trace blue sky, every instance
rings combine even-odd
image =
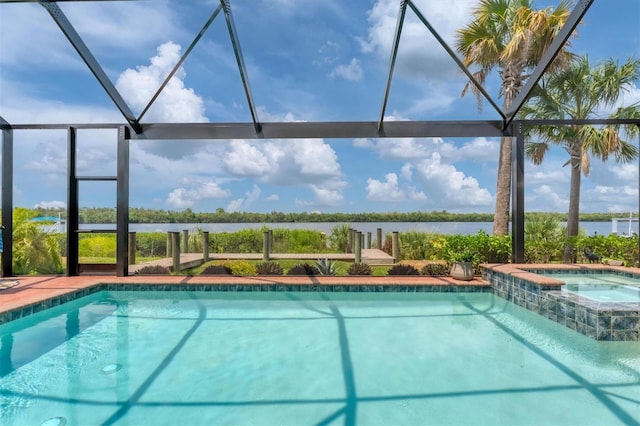
[[[315,211],[324,212],[410,211],[493,212],[499,139],[486,138],[466,139],[421,139],[170,141],[132,141],[130,206],[157,209],[207,211]],[[234,0],[231,4],[259,121],[378,121],[381,110],[399,1]],[[0,3],[0,116],[11,123],[121,123],[123,118],[45,10],[35,3]],[[215,8],[218,2],[193,0],[178,2],[156,0],[135,2],[63,2],[59,5],[135,113],[141,111]],[[499,118],[487,103],[480,113],[472,96],[460,97],[466,78],[408,8],[385,120],[467,120]],[[142,122],[251,122],[250,114],[223,15],[219,15]],[[14,198],[15,206],[66,206],[66,131],[55,130],[15,131]],[[622,61],[631,56],[640,57],[640,0],[596,0],[579,28],[572,51],[589,55],[592,64],[610,56]],[[593,161],[591,174],[583,180],[581,212],[638,210],[638,166]],[[526,162],[526,211],[566,211],[568,207],[569,172],[565,152],[556,147],[540,167]],[[79,175],[116,175],[115,130],[79,131]],[[465,25],[477,0],[415,0],[415,5],[451,46],[455,30]],[[115,183],[82,182],[79,199],[83,207],[115,207]],[[640,101],[640,88],[632,87],[621,102],[626,105]],[[499,105],[497,77],[489,78],[486,88]],[[560,1],[537,1],[540,8]]]

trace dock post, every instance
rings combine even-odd
[[[168,232],[167,233],[166,253],[166,257],[172,258],[172,232],[170,231]]]
[[[180,271],[180,232],[172,232],[172,240],[171,244],[172,248],[172,257],[173,273],[179,273]]]
[[[372,234],[369,230],[367,233],[367,241],[366,248],[371,249],[372,239]]]
[[[269,231],[264,231],[263,234],[263,259],[264,263],[269,261]]]
[[[182,231],[182,242],[181,251],[184,253],[189,253],[189,244],[188,246],[189,240],[189,231],[185,229],[185,230]]]
[[[354,259],[355,263],[361,263],[361,253],[362,233],[360,232],[356,232],[355,235],[355,247],[354,249],[355,257]]]
[[[354,246],[354,238],[355,230],[351,228],[349,228],[348,233],[348,242],[346,250],[347,253],[353,252]]]
[[[378,250],[382,250],[383,245],[382,238],[382,228],[377,228],[376,233],[376,238],[377,248]]]
[[[393,231],[392,236],[392,250],[394,261],[394,263],[400,261],[400,252],[399,239],[399,235],[398,231]]]
[[[136,232],[129,232],[128,243],[128,254],[129,264],[132,265],[136,263]]]
[[[203,258],[206,263],[209,259],[209,233],[208,231],[204,231],[202,232],[203,246]]]
[[[269,238],[268,242],[269,246],[268,248],[268,252],[271,253],[273,252],[273,230],[271,229],[270,228],[268,232],[269,234]]]

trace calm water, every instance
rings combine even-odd
[[[375,239],[377,228],[381,228],[383,233],[415,231],[448,234],[474,234],[481,230],[492,233],[492,222],[393,222],[374,222],[360,223],[354,222],[349,224],[353,228],[364,233],[371,232]],[[260,229],[264,227],[273,229],[277,228],[298,229],[312,229],[330,234],[333,227],[342,224],[320,222],[318,223],[223,223],[201,224],[129,224],[129,230],[133,232],[164,232],[188,230],[199,228],[205,231],[214,232],[233,232],[244,229]],[[600,234],[607,235],[612,232],[612,222],[582,222],[580,225],[588,235]],[[81,225],[80,229],[113,229],[116,225],[91,224],[93,225]],[[621,234],[628,234],[628,223],[620,223],[617,230]],[[631,229],[633,233],[638,233],[638,223],[634,222]]]
[[[637,278],[629,277],[612,273],[594,274],[573,274],[552,273],[548,274],[542,274],[565,282],[567,284],[563,287],[563,291],[567,291],[590,299],[602,302],[640,302],[640,282]]]
[[[281,293],[105,292],[0,326],[1,342],[0,423],[16,425],[67,424],[175,425],[244,424],[267,425],[305,424],[390,425],[590,425],[637,424],[640,417],[640,356],[636,342],[597,342],[490,294],[358,293]]]

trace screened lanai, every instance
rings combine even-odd
[[[167,203],[147,202],[150,206],[206,209],[204,202],[235,197],[230,185],[243,179],[254,184],[239,190],[238,207],[250,208],[249,200],[263,188],[291,188],[297,181],[315,198],[306,200],[302,191],[290,196],[275,192],[263,195],[264,203],[292,198],[290,206],[308,210],[395,208],[411,201],[420,209],[493,210],[499,156],[506,151],[511,177],[510,213],[513,262],[524,263],[524,222],[527,176],[533,179],[552,178],[535,189],[539,207],[555,199],[553,172],[528,172],[533,165],[525,160],[525,142],[533,126],[640,126],[639,116],[612,116],[613,109],[633,106],[640,98],[636,80],[629,85],[626,97],[581,119],[564,113],[553,117],[522,114],[528,100],[538,92],[565,50],[591,58],[593,67],[610,56],[621,62],[640,55],[640,5],[634,0],[611,3],[599,0],[533,2],[538,9],[550,11],[566,5],[568,11],[534,64],[522,55],[522,74],[514,93],[504,93],[504,62],[492,67],[469,59],[474,50],[462,51],[461,29],[474,29],[476,36],[492,26],[475,14],[479,1],[381,0],[361,2],[213,1],[162,2],[128,1],[34,1],[0,0],[0,125],[2,129],[2,216],[4,246],[2,273],[12,275],[13,208],[47,200],[47,186],[30,182],[33,173],[43,173],[45,182],[62,181],[57,190],[67,212],[67,275],[78,275],[78,207],[102,193],[102,183],[116,208],[116,275],[128,276],[129,206],[144,205],[143,194],[153,194],[161,179],[180,181],[154,197]],[[625,202],[610,201],[610,207],[638,210],[638,164],[624,174],[599,177],[616,181],[595,191],[623,197]],[[447,184],[456,179],[473,202],[454,199]],[[365,193],[368,204],[348,205],[350,191]],[[490,169],[495,180],[489,184],[473,177],[481,169]],[[466,172],[450,157],[465,156]],[[198,191],[186,185],[198,179]],[[346,146],[359,149],[356,154],[346,152]],[[179,175],[185,169],[193,169],[193,175]],[[360,176],[349,182],[344,175]]]

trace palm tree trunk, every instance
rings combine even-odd
[[[582,149],[581,144],[574,144],[571,148],[571,173],[570,184],[569,207],[567,226],[567,240],[563,257],[563,264],[576,263],[575,242],[575,238],[578,234],[579,230],[579,207],[580,199],[581,177],[582,172],[581,167],[581,163]]]
[[[493,235],[507,235],[509,228],[510,197],[511,193],[511,172],[512,142],[510,137],[501,137],[499,161],[497,175],[497,184],[493,228]]]

